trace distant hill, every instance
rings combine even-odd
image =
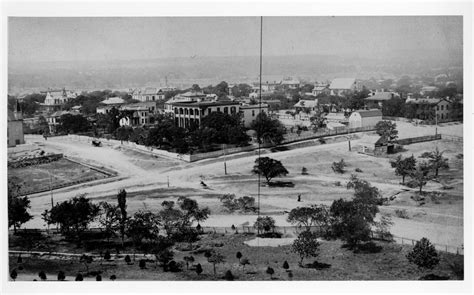
[[[201,86],[205,86],[223,81],[234,82],[250,82],[258,80],[259,68],[259,56],[233,57],[197,57],[192,58],[168,58],[144,60],[114,61],[71,61],[27,63],[19,62],[9,62],[9,93],[21,92],[27,89],[34,90],[43,90],[49,87],[64,87],[81,90],[96,89],[126,89],[136,87],[165,85],[166,81],[172,86],[185,87],[196,83]],[[263,81],[279,80],[283,77],[290,76],[309,81],[341,77],[374,78],[397,76],[404,74],[420,74],[429,71],[451,67],[462,67],[462,53],[450,56],[433,53],[421,53],[399,52],[383,58],[362,58],[355,56],[310,55],[290,56],[263,56]]]

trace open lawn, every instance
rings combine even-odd
[[[316,261],[325,264],[330,267],[321,269],[303,268],[298,265],[300,257],[291,251],[291,246],[269,247],[250,247],[243,242],[254,239],[254,235],[235,234],[223,235],[217,234],[201,235],[201,240],[193,244],[198,247],[194,252],[174,250],[174,261],[183,263],[183,271],[174,273],[165,271],[153,261],[153,256],[149,256],[146,269],[139,269],[138,260],[143,258],[142,254],[137,254],[135,262],[128,266],[124,261],[124,254],[112,255],[111,262],[96,258],[88,267],[89,272],[100,272],[104,280],[109,280],[110,275],[116,275],[117,280],[221,280],[226,271],[230,270],[237,280],[271,280],[270,276],[265,271],[269,266],[276,270],[272,280],[290,280],[288,274],[282,266],[284,261],[288,262],[293,276],[292,280],[416,280],[420,277],[430,273],[456,280],[461,278],[455,275],[450,266],[456,262],[462,264],[463,256],[459,255],[440,253],[440,263],[434,270],[428,271],[421,270],[407,261],[406,256],[412,247],[383,242],[376,242],[383,249],[378,253],[355,253],[348,249],[343,247],[341,241],[330,241],[322,240],[318,257],[304,260],[304,265]],[[38,278],[38,272],[43,271],[47,274],[48,280],[56,280],[58,271],[64,271],[68,280],[73,280],[77,273],[86,274],[86,265],[80,262],[78,257],[60,257],[38,256],[28,257],[24,254],[22,264],[17,263],[17,256],[10,255],[9,265],[11,270],[16,269],[18,273],[18,280],[30,281]],[[213,249],[225,256],[224,263],[216,265],[217,275],[213,275],[213,266],[208,262],[203,253],[205,249]],[[182,257],[191,255],[195,258],[194,265],[198,263],[202,265],[203,271],[202,275],[197,275],[192,264],[188,271]],[[238,250],[242,253],[244,258],[249,259],[250,263],[243,268],[236,257]],[[81,249],[63,242],[63,247],[70,248],[70,252],[83,253]],[[95,280],[95,276],[91,276],[85,280]],[[183,248],[178,244],[176,248]],[[24,269],[19,270],[20,266]]]

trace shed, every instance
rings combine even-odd
[[[374,127],[379,121],[383,120],[382,119],[382,114],[381,110],[377,109],[372,109],[374,110],[358,110],[353,112],[349,117],[349,128]]]

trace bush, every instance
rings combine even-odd
[[[400,218],[407,219],[409,219],[409,216],[406,209],[396,209],[395,211],[395,215]]]
[[[17,271],[14,269],[13,269],[10,274],[10,277],[15,281],[18,275]]]
[[[284,261],[283,266],[284,269],[288,271],[289,267],[289,265],[287,261]]]
[[[430,242],[427,238],[423,238],[417,242],[412,251],[407,254],[407,258],[409,262],[416,264],[419,268],[432,269],[438,264],[440,260],[437,252],[434,246]]]
[[[76,276],[75,281],[83,281],[83,275],[80,273],[79,272]]]
[[[116,275],[111,275],[110,278],[111,281],[115,281],[116,279]]]
[[[65,273],[63,271],[59,271],[57,276],[57,280],[60,281],[64,281],[65,279]]]
[[[262,233],[257,235],[257,237],[264,238],[280,238],[282,237],[282,233],[276,232],[265,232],[267,233]]]
[[[334,185],[338,187],[342,186],[341,182],[339,181],[337,181],[333,184],[336,184]]]
[[[317,140],[321,143],[319,144],[326,144],[326,139],[324,137],[321,137]]]
[[[99,273],[96,277],[96,281],[102,281],[102,277]]]
[[[355,171],[355,172],[362,173],[363,172],[360,168],[356,168]]]
[[[302,167],[302,171],[301,174],[304,175],[308,175],[308,171],[306,167]]]
[[[203,271],[202,267],[200,263],[199,262],[196,266],[196,269],[195,270],[198,275],[200,275],[202,272]]]
[[[146,260],[142,259],[139,261],[139,265],[140,269],[145,269],[146,267]]]
[[[268,267],[266,271],[266,273],[270,275],[271,277],[272,278],[273,278],[273,274],[275,273],[274,269],[270,267]]]
[[[339,162],[333,162],[332,167],[331,167],[334,172],[337,173],[343,174],[345,171],[344,169],[347,165],[342,158]]]
[[[233,281],[234,279],[234,277],[231,271],[229,270],[227,270],[224,276],[224,279],[228,281]]]
[[[130,264],[131,263],[131,259],[129,255],[126,255],[124,259],[124,261],[128,264]]]
[[[104,255],[104,259],[106,260],[110,260],[111,259],[111,255],[109,251],[110,250],[107,250]]]
[[[47,277],[44,271],[40,271],[38,274],[39,278],[43,281],[47,279]]]

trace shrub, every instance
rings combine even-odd
[[[273,268],[269,267],[268,267],[266,271],[266,273],[270,275],[271,277],[271,279],[273,279],[273,275],[275,272]]]
[[[326,139],[324,137],[321,137],[317,140],[321,143],[319,144],[326,144]]]
[[[19,264],[23,262],[22,259],[21,254],[19,257],[18,255],[17,262]]]
[[[336,184],[334,185],[338,187],[342,186],[341,182],[339,181],[337,181],[333,184]]]
[[[333,162],[332,167],[331,167],[334,172],[337,173],[343,174],[345,171],[344,169],[347,165],[342,158],[339,162]]]
[[[195,270],[198,275],[200,275],[202,272],[203,271],[202,267],[200,263],[199,262],[196,266],[196,269]]]
[[[111,281],[115,281],[116,279],[116,275],[111,275],[110,278]]]
[[[75,281],[83,281],[83,275],[80,273],[79,272],[76,276]]]
[[[241,252],[237,252],[236,255],[236,257],[239,261],[240,263],[240,260],[243,256]]]
[[[128,264],[132,263],[131,262],[131,259],[129,255],[126,255],[124,261]]]
[[[18,275],[17,271],[15,269],[11,271],[10,276],[14,281],[15,281]]]
[[[406,209],[396,209],[395,211],[395,215],[400,218],[407,219],[409,219],[409,216]]]
[[[65,273],[63,271],[59,271],[57,277],[58,281],[64,281],[65,279]]]
[[[356,168],[355,171],[355,172],[362,173],[363,172],[360,168]]]
[[[96,281],[102,281],[102,276],[99,274],[97,274],[96,279]]]
[[[231,271],[229,270],[227,270],[224,276],[224,279],[228,281],[233,281],[234,279],[234,277]]]
[[[139,261],[139,265],[140,269],[145,269],[146,267],[146,260],[142,259]]]
[[[459,260],[461,261],[456,261],[450,264],[449,265],[449,266],[451,270],[456,276],[459,280],[463,280],[464,278],[464,267],[463,260]]]
[[[434,246],[430,242],[427,238],[423,238],[417,242],[412,251],[407,254],[407,258],[409,262],[416,264],[419,268],[432,269],[438,264],[440,260],[437,252]]]
[[[301,174],[304,175],[308,175],[308,171],[306,167],[303,167],[302,170]]]
[[[287,261],[284,261],[283,266],[284,269],[288,271],[289,267],[289,265]]]
[[[106,260],[110,260],[111,259],[111,255],[109,251],[107,250],[104,255],[104,259]]]
[[[244,271],[245,268],[245,265],[249,265],[250,263],[250,261],[246,258],[244,258],[240,260],[240,265],[242,265]]]
[[[47,277],[44,271],[40,271],[38,274],[39,278],[43,281],[47,279]]]
[[[293,276],[293,274],[291,270],[290,272],[289,270],[288,275],[289,280],[292,280]]]

